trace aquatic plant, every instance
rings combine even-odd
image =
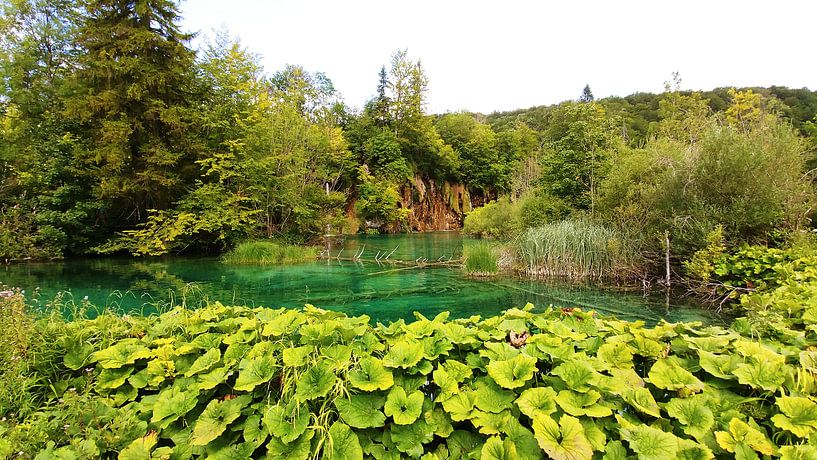
[[[524,270],[530,274],[576,279],[591,278],[599,279],[624,277],[636,257],[623,238],[611,229],[581,220],[565,220],[528,229],[517,238],[514,243]]]
[[[464,269],[469,275],[478,276],[488,276],[493,275],[499,272],[498,261],[498,257],[495,246],[487,243],[466,244],[463,249],[464,257]]]
[[[314,246],[301,246],[273,241],[250,241],[241,243],[232,250],[222,256],[222,261],[227,264],[238,265],[271,265],[296,263],[314,260],[317,256],[319,248]]]
[[[55,399],[21,423],[0,422],[0,458],[21,449],[31,457],[39,450],[44,458],[119,456],[123,458],[394,458],[518,458],[522,459],[661,458],[769,457],[814,458],[817,453],[817,381],[815,377],[817,306],[812,299],[787,321],[785,293],[778,293],[780,321],[758,328],[751,318],[738,320],[732,328],[686,323],[660,323],[655,328],[572,309],[512,309],[497,317],[448,320],[446,312],[430,319],[416,313],[416,321],[370,326],[368,316],[353,317],[308,306],[302,310],[230,307],[216,303],[198,310],[178,308],[156,317],[135,320],[111,315],[71,322],[71,331],[90,331],[90,341],[75,341],[62,362],[51,361],[57,371],[50,377]],[[101,330],[117,331],[99,340]]]

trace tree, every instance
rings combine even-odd
[[[179,14],[177,5],[169,0],[141,0],[137,2],[125,2],[118,0],[87,0],[84,5],[84,13],[78,29],[77,42],[82,49],[77,72],[72,76],[76,94],[67,101],[67,115],[82,125],[82,141],[88,146],[81,159],[86,167],[93,171],[95,193],[103,202],[100,219],[111,224],[144,222],[150,209],[167,209],[175,196],[188,187],[197,174],[193,163],[195,144],[188,117],[193,104],[193,75],[194,52],[185,45],[192,37],[178,29]]]
[[[579,99],[579,102],[586,103],[593,102],[595,99],[591,91],[589,84],[587,84],[583,89],[582,93]]]
[[[87,171],[75,162],[75,152],[83,147],[76,136],[77,126],[62,115],[68,90],[66,82],[77,68],[75,38],[78,9],[74,2],[64,1],[21,0],[2,2],[2,21],[0,25],[0,82],[0,214],[0,231],[10,244],[0,255],[7,258],[30,257],[59,257],[66,251],[81,252],[93,230],[94,200],[86,184],[91,178]]]
[[[610,166],[611,153],[619,147],[620,139],[616,132],[617,122],[608,118],[602,106],[595,102],[585,103],[563,103],[551,113],[550,123],[545,134],[547,153],[543,156],[542,173],[542,184],[546,191],[555,197],[560,198],[576,209],[594,211],[594,200],[599,182],[605,177]]]

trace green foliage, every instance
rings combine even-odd
[[[354,318],[308,306],[302,311],[211,305],[195,311],[179,309],[134,323],[125,318],[77,319],[70,322],[17,315],[16,330],[60,329],[65,334],[53,343],[64,344],[69,334],[105,329],[118,331],[102,342],[89,340],[92,352],[85,365],[98,369],[63,370],[48,377],[51,402],[16,419],[0,422],[4,441],[31,454],[47,455],[136,458],[171,456],[248,458],[265,455],[281,458],[361,458],[365,455],[421,457],[426,454],[488,458],[568,458],[694,458],[807,455],[817,428],[817,360],[809,348],[816,345],[817,307],[806,302],[803,310],[771,324],[752,313],[730,327],[661,323],[653,328],[579,311],[512,309],[497,317],[447,321],[444,314],[431,320],[418,315],[416,322],[370,326],[367,317]],[[524,346],[515,349],[506,341],[509,328],[531,333]],[[44,348],[22,358],[28,366],[48,357]],[[103,375],[111,370],[126,376],[116,386],[107,385]],[[431,353],[430,344],[439,340],[453,343],[444,353]],[[265,360],[272,364],[259,373],[253,363]],[[22,303],[18,297],[0,302],[4,306]],[[711,367],[717,361],[734,361],[732,366]],[[7,385],[13,376],[3,373],[0,382]],[[208,374],[221,371],[213,386]],[[21,333],[18,340],[31,341],[31,335]]]
[[[498,261],[497,248],[493,245],[486,243],[477,243],[465,245],[463,249],[463,255],[465,262],[464,269],[469,275],[480,276],[489,276],[499,272]]]
[[[378,179],[371,174],[365,165],[358,169],[358,179],[360,183],[358,187],[359,198],[356,204],[356,209],[359,215],[365,219],[370,220],[378,227],[386,225],[401,225],[411,210],[402,208],[399,194],[396,185],[387,179]]]
[[[507,239],[513,236],[519,229],[518,225],[519,213],[518,204],[510,202],[508,198],[500,198],[499,200],[489,203],[468,213],[464,219],[463,232],[470,236],[489,237]]]
[[[608,228],[580,220],[566,220],[532,228],[521,233],[514,243],[517,252],[526,272],[537,275],[578,279],[589,278],[624,278],[629,276],[628,270],[633,267],[637,257],[633,250],[621,235]]]
[[[613,151],[617,149],[618,139],[615,134],[614,121],[607,116],[602,106],[593,102],[587,103],[565,103],[552,110],[545,134],[549,147],[543,158],[541,182],[545,190],[551,195],[562,199],[572,207],[578,209],[587,209],[593,212],[596,190],[610,168],[610,158]]]
[[[569,214],[569,208],[562,200],[538,191],[526,194],[514,201],[504,197],[489,203],[468,213],[464,219],[463,232],[468,235],[482,237],[489,237],[501,239],[510,239],[526,229],[548,223],[564,219]]]
[[[314,246],[301,246],[272,241],[250,241],[241,243],[233,249],[222,256],[222,261],[227,264],[232,265],[266,265],[289,264],[314,260],[318,252],[318,248]]]
[[[780,234],[793,234],[804,225],[804,216],[813,196],[808,179],[803,175],[804,153],[802,141],[791,128],[776,120],[769,121],[761,127],[746,132],[710,121],[694,145],[662,138],[651,141],[642,149],[625,152],[618,157],[600,191],[599,208],[615,225],[634,239],[639,239],[645,250],[660,254],[664,231],[669,232],[673,254],[688,258],[707,245],[706,236],[718,225],[722,225],[725,239],[732,244],[765,242]]]

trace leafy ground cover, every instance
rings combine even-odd
[[[812,300],[793,313],[780,299],[803,293],[756,294],[775,323],[742,317],[730,328],[689,323],[662,323],[652,327],[575,310],[553,309],[535,313],[531,305],[489,318],[447,319],[447,315],[371,326],[367,317],[353,317],[308,306],[302,310],[231,307],[215,304],[196,310],[177,308],[155,317],[135,318],[108,315],[62,323],[54,317],[32,321],[30,338],[7,335],[3,350],[13,355],[3,363],[21,362],[12,376],[5,367],[0,382],[6,388],[22,377],[34,382],[29,403],[2,401],[0,457],[157,459],[162,458],[362,458],[489,459],[544,458],[566,459],[763,458],[817,458],[817,350],[817,304]],[[5,312],[22,300],[14,296],[1,301]],[[32,343],[45,334],[50,345],[41,351]],[[773,295],[782,308],[771,307],[762,295]]]

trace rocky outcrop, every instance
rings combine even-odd
[[[414,180],[402,187],[400,191],[401,197],[401,206],[411,210],[408,220],[408,225],[411,231],[425,231],[456,230],[461,228],[465,213],[471,211],[472,207],[471,199],[465,186],[461,184],[454,184],[447,182],[439,182],[421,177],[416,175]]]

